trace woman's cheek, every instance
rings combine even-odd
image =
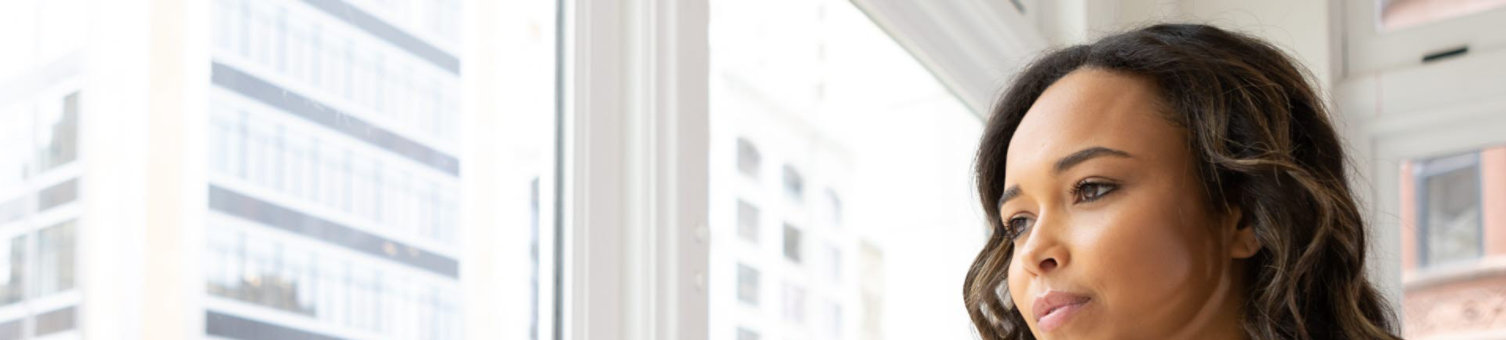
[[[1199,287],[1193,273],[1198,266],[1193,245],[1196,241],[1188,237],[1183,226],[1174,223],[1180,218],[1142,207],[1138,209],[1126,207],[1113,216],[1109,216],[1093,236],[1093,247],[1083,247],[1086,257],[1084,261],[1092,261],[1101,288],[1119,317],[1133,318],[1148,331],[1173,326],[1186,312],[1163,307],[1196,305]]]

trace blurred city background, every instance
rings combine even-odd
[[[572,33],[571,0],[6,0],[0,3],[0,283],[0,339],[556,339],[565,320],[562,278],[573,264],[561,249],[570,196],[561,192],[574,168],[561,167],[570,78]],[[708,165],[705,324],[696,339],[968,339],[976,336],[961,303],[961,280],[987,233],[972,187],[971,161],[989,106],[1012,73],[1043,51],[1158,21],[1209,23],[1267,38],[1301,61],[1327,96],[1352,152],[1356,186],[1372,229],[1371,274],[1401,314],[1404,335],[1415,339],[1506,338],[1506,49],[1506,0],[1197,1],[1193,0],[707,0]]]

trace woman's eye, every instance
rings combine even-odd
[[[1006,223],[1006,228],[1010,239],[1013,240],[1029,231],[1029,228],[1033,226],[1034,218],[1021,216],[1012,218]]]
[[[1074,188],[1074,200],[1078,203],[1082,203],[1094,201],[1115,190],[1117,186],[1111,183],[1090,181],[1084,181]]]

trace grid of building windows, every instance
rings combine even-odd
[[[347,214],[373,232],[448,245],[455,245],[458,222],[458,189],[454,178],[391,156],[337,135],[331,135],[319,128],[268,112],[254,111],[256,105],[242,105],[245,109],[235,110],[238,100],[221,100],[211,119],[210,167],[212,173],[229,177],[301,203]]]
[[[7,260],[0,262],[0,307],[19,303],[29,298],[38,298],[74,289],[75,248],[74,241],[75,230],[74,221],[71,220],[10,236],[8,242],[0,242],[0,254],[7,256]]]
[[[19,100],[0,106],[0,257],[0,316],[0,339],[15,339],[31,336],[48,336],[75,329],[78,295],[76,291],[77,251],[78,188],[80,179],[78,141],[80,92],[73,90],[58,91],[54,89],[18,96]]]
[[[251,340],[294,337],[329,338],[458,339],[461,327],[458,269],[459,160],[452,155],[459,149],[459,57],[459,0],[214,0],[212,7],[213,42],[207,158],[210,215],[206,227],[205,289],[215,302],[206,306],[206,333],[211,336]]]
[[[738,246],[712,249],[729,253],[728,259],[735,260],[733,279],[737,308],[726,324],[732,328],[713,333],[738,339],[757,339],[769,336],[780,338],[816,338],[839,339],[843,337],[845,292],[855,291],[853,281],[844,279],[844,247],[856,246],[846,232],[836,228],[841,221],[841,202],[837,192],[818,176],[814,176],[789,162],[776,167],[777,175],[766,180],[760,173],[765,161],[778,161],[791,155],[790,150],[768,149],[758,144],[755,139],[740,135],[730,143],[736,156],[734,162],[725,168],[724,176],[736,177],[729,203],[732,219],[725,231]],[[760,242],[764,221],[772,221],[771,242]],[[819,189],[819,199],[806,199],[808,186]]]
[[[453,146],[458,137],[459,93],[458,71],[422,58],[388,41],[372,37],[302,3],[290,1],[218,0],[216,4],[215,45],[217,62],[229,63],[281,81],[283,86],[306,95],[318,95],[326,105],[346,108],[353,115],[388,129]]]
[[[453,280],[416,270],[385,265],[364,257],[297,237],[282,235],[231,217],[215,217],[206,231],[208,259],[204,262],[206,274],[206,289],[210,294],[309,317],[329,324],[342,325],[353,329],[407,339],[459,339],[458,284]]]

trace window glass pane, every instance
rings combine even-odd
[[[11,238],[8,242],[0,242],[0,254],[8,254],[7,260],[0,262],[0,283],[0,305],[7,305],[19,302],[23,299],[26,279],[26,263],[27,235],[19,235]]]
[[[758,178],[762,161],[762,156],[757,149],[750,141],[740,138],[737,141],[737,159],[739,171],[751,178]]]
[[[745,201],[738,200],[738,234],[745,240],[749,242],[757,243],[759,238],[760,218],[760,209]]]
[[[806,292],[804,288],[792,283],[785,283],[783,291],[783,315],[784,319],[795,324],[803,324],[805,320],[807,306],[806,305]]]
[[[914,58],[848,0],[792,0],[760,1],[710,0],[710,210],[709,337],[717,340],[750,333],[764,339],[918,339],[969,338],[975,336],[956,294],[984,237],[985,225],[971,190],[971,165],[983,122]],[[751,309],[740,298],[743,287],[737,268],[742,263],[758,264],[762,281],[775,283],[765,297],[777,308]],[[772,242],[753,243],[755,217],[764,224],[774,221],[764,239]]]
[[[38,240],[38,256],[33,268],[38,272],[38,283],[33,296],[44,296],[69,290],[74,287],[75,254],[74,239],[74,222],[70,221],[42,229],[39,233]]]
[[[1427,209],[1421,213],[1426,218],[1421,225],[1425,231],[1426,249],[1425,258],[1428,264],[1447,263],[1474,258],[1481,255],[1482,241],[1481,229],[1482,217],[1480,187],[1480,170],[1474,153],[1467,155],[1438,159],[1423,164],[1420,186],[1424,195],[1422,205]]]
[[[798,264],[802,259],[802,250],[803,246],[802,231],[787,222],[784,226],[783,249],[784,257]]]
[[[803,198],[805,181],[800,172],[790,165],[783,166],[783,182],[785,194],[792,200],[799,201]]]
[[[760,340],[759,334],[751,330],[744,328],[738,328],[737,333],[736,340]]]
[[[1396,30],[1483,12],[1506,6],[1506,1],[1498,0],[1480,0],[1472,1],[1450,0],[1374,0],[1381,9],[1378,13],[1381,28],[1385,31]]]
[[[0,108],[0,187],[14,187],[18,185],[28,177],[32,144],[31,121],[34,117],[32,105],[23,102]],[[0,198],[2,200],[10,198]]]
[[[78,125],[77,121],[79,104],[79,96],[76,92],[65,96],[59,101],[47,103],[40,103],[38,113],[38,130],[36,134],[38,151],[36,164],[38,173],[46,171],[71,162],[76,158],[76,148]]]
[[[738,264],[737,279],[737,295],[739,300],[747,304],[756,306],[759,302],[760,279],[759,272],[755,269],[746,265]]]

